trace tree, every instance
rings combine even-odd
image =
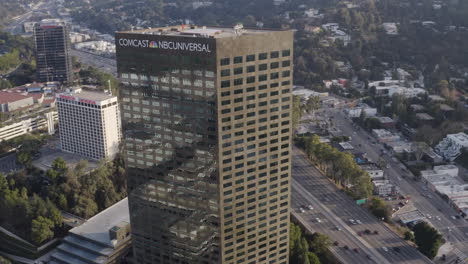
[[[52,168],[53,169],[60,173],[60,174],[64,174],[67,169],[68,169],[67,165],[65,161],[62,157],[57,157],[53,162],[51,166]]]
[[[415,238],[415,242],[418,247],[418,250],[432,260],[436,256],[442,241],[442,236],[438,232],[438,231],[425,222],[421,222],[415,225],[413,229]]]
[[[387,162],[383,157],[379,157],[378,161],[377,162],[377,166],[382,169],[385,169],[387,166]]]
[[[405,231],[404,235],[404,239],[410,241],[414,241],[415,237],[414,239],[414,235],[413,232],[412,232],[408,230],[406,231]]]
[[[319,109],[320,107],[320,97],[316,96],[310,96],[307,101],[306,104],[306,110],[308,113],[312,113]]]
[[[54,225],[52,221],[50,219],[40,216],[38,217],[32,221],[31,230],[31,235],[32,239],[35,243],[40,244],[48,239],[52,238],[54,235],[53,229]]]
[[[421,160],[424,155],[430,148],[425,142],[416,142],[412,143],[411,147],[415,155],[416,160],[419,161]]]
[[[11,262],[7,259],[3,258],[5,257],[0,256],[0,264],[11,264]]]
[[[31,161],[31,156],[30,154],[26,152],[20,151],[17,155],[17,159],[18,163],[22,164],[23,165],[28,167]]]
[[[63,222],[62,214],[61,213],[53,203],[48,199],[46,201],[47,215],[46,213],[47,218],[51,220],[53,222],[54,226],[62,226]]]
[[[72,210],[74,214],[81,216],[81,217],[88,218],[94,215],[98,212],[98,207],[96,203],[93,199],[81,196],[77,198],[77,202],[76,206]]]
[[[382,199],[374,197],[375,198],[372,198],[369,204],[369,208],[372,213],[378,218],[388,222],[391,218],[391,210],[389,206],[385,204],[385,203]]]
[[[290,228],[290,246],[289,259],[291,264],[320,264],[320,261],[318,257],[315,253],[310,251],[310,245],[306,237],[303,236],[301,228],[295,224],[291,223]],[[327,241],[327,237],[319,234],[319,235],[315,240],[313,239],[314,246],[321,249],[324,247],[328,247]],[[325,244],[320,244],[322,242]]]
[[[293,128],[296,128],[297,124],[298,125],[302,115],[301,99],[300,96],[293,95],[293,101],[292,118],[292,122]]]
[[[308,259],[310,264],[319,264],[321,263],[318,257],[315,253],[311,252],[309,252],[308,255]]]
[[[450,98],[450,93],[449,84],[447,80],[442,80],[438,83],[437,88],[438,90],[441,95],[446,98]]]
[[[325,235],[320,233],[314,233],[310,239],[309,242],[310,247],[314,253],[315,252],[317,254],[324,254],[327,250],[330,245],[331,247],[331,242],[328,236]]]

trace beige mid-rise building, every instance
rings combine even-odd
[[[129,192],[129,205],[135,261],[142,264],[159,263],[212,263],[235,264],[288,263],[291,151],[291,127],[293,55],[293,31],[244,29],[240,26],[233,28],[178,26],[116,33],[118,75],[122,83],[119,90]]]

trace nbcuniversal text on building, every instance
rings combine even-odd
[[[130,39],[125,39],[124,38],[117,40],[120,46],[128,47],[145,48],[155,48],[172,50],[193,51],[202,52],[206,52],[210,53],[211,52],[210,48],[208,44],[196,43],[177,42],[169,41],[152,41],[148,40]]]

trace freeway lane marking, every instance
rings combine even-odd
[[[350,233],[355,236],[356,240],[360,241],[371,253],[374,257],[375,257],[380,261],[377,263],[381,263],[390,264],[390,262],[385,258],[374,248],[368,243],[358,236],[356,232],[349,227],[345,222],[338,217],[325,206],[316,198],[307,191],[297,180],[293,179],[292,182],[292,187],[298,190],[303,193],[304,196],[307,195],[307,198],[314,201],[315,204],[321,207],[323,213],[326,215],[328,214],[328,218],[330,219],[334,219]]]
[[[315,229],[310,226],[310,224],[297,213],[295,211],[291,211],[292,214],[295,215],[296,219],[297,219],[310,231],[314,231]],[[344,258],[336,248],[332,246],[330,246],[329,249],[333,254],[336,257],[343,263],[348,263],[350,262],[344,259]]]

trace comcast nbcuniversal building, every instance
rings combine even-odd
[[[135,261],[142,264],[159,263],[221,263],[225,264],[244,263],[288,263],[291,150],[291,133],[293,32],[255,29],[182,26],[122,32],[116,34],[118,73],[122,84],[119,93],[129,192],[129,203]]]

